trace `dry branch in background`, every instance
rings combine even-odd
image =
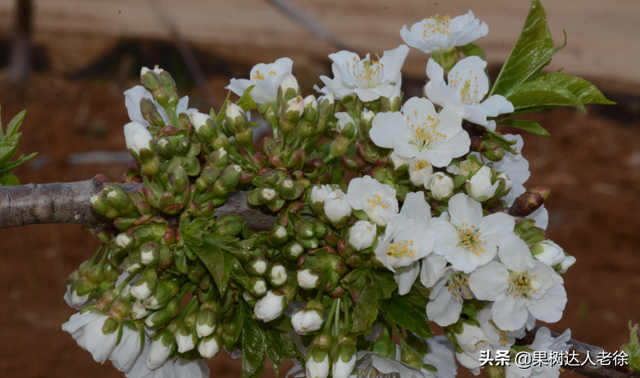
[[[65,183],[33,184],[10,187],[0,187],[0,229],[36,224],[59,223],[76,223],[85,225],[112,224],[111,220],[93,211],[90,202],[90,197],[103,189],[103,183],[93,179],[85,181]],[[217,209],[217,215],[223,215],[229,213],[237,213],[247,222],[247,226],[253,229],[262,230],[271,228],[276,220],[275,216],[256,208],[249,207],[246,200],[246,192],[232,192],[228,202]],[[141,184],[118,184],[126,191],[131,192],[142,186]]]

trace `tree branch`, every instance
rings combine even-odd
[[[631,372],[628,365],[624,366],[614,366],[613,361],[609,366],[597,364],[597,355],[605,349],[594,346],[571,339],[567,343],[570,347],[569,354],[575,353],[579,356],[576,357],[580,364],[587,361],[587,357],[594,363],[588,362],[581,366],[570,365],[568,364],[562,365],[562,368],[567,369],[582,375],[593,378],[636,378],[640,377],[638,372]],[[536,332],[541,327],[537,324],[534,329],[530,331],[521,339],[516,343],[519,345],[528,345],[534,342]],[[556,338],[560,336],[558,333],[551,331],[552,337]]]
[[[76,223],[85,225],[114,224],[111,220],[93,211],[90,202],[90,197],[103,189],[103,183],[93,179],[85,181],[65,183],[36,184],[8,187],[0,187],[0,229],[37,224],[60,223]],[[272,213],[248,205],[246,199],[246,192],[232,192],[227,203],[217,209],[217,216],[235,212],[240,215],[250,228],[257,230],[266,230],[272,227],[276,218]],[[134,192],[142,184],[118,184],[127,192]]]

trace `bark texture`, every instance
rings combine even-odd
[[[113,224],[111,220],[93,211],[90,202],[90,197],[103,189],[103,183],[93,179],[85,181],[65,183],[33,184],[10,187],[0,187],[0,229],[36,224],[59,223],[76,223],[84,225]],[[227,203],[217,209],[217,216],[235,212],[240,215],[250,228],[257,230],[266,230],[272,227],[276,218],[273,214],[265,210],[251,207],[247,204],[246,197],[247,192],[234,192]],[[118,184],[126,191],[131,192],[142,186],[141,184]]]

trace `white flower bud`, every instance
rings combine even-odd
[[[178,346],[178,352],[180,353],[184,353],[191,350],[195,348],[195,346],[193,342],[193,338],[191,332],[186,335],[182,335],[180,331],[179,330],[175,332],[175,339]]]
[[[134,121],[135,122],[131,122],[124,126],[124,130],[126,145],[129,150],[132,150],[139,154],[141,149],[145,148],[148,149],[150,148],[150,143],[153,139],[146,127],[139,123]]]
[[[319,281],[319,275],[313,274],[310,269],[305,269],[297,271],[297,277],[299,286],[304,289],[314,289],[318,287]]]
[[[284,266],[280,265],[276,265],[271,269],[270,274],[271,281],[274,285],[278,286],[283,285],[286,281],[288,277],[288,275]]]
[[[149,312],[148,311],[143,301],[138,300],[134,300],[133,303],[131,311],[133,320],[134,319],[141,319],[147,316]]]
[[[208,336],[212,334],[215,331],[216,325],[210,326],[207,324],[198,324],[197,322],[196,327],[196,331],[199,338],[203,338]]]
[[[285,296],[281,295],[277,295],[270,291],[265,296],[256,303],[254,309],[254,313],[257,318],[265,322],[269,322],[278,318],[282,315],[287,301]]]
[[[299,85],[294,75],[288,75],[283,81],[280,86],[281,89],[283,94],[287,92],[288,89],[293,89],[297,94],[299,91]]]
[[[143,300],[147,299],[151,294],[152,293],[149,287],[147,282],[143,282],[139,284],[141,285],[135,285],[131,290],[131,295],[136,298],[142,301]]]
[[[361,114],[361,118],[363,122],[367,122],[368,123],[372,121],[375,116],[375,112],[368,110],[363,110],[363,112]]]
[[[253,287],[253,292],[257,295],[259,296],[265,293],[266,293],[267,289],[266,283],[263,279],[259,279],[258,281],[257,279]]]
[[[325,198],[334,190],[328,185],[323,185],[319,187],[315,185],[312,189],[311,195],[311,199],[312,203],[320,202],[324,202]]]
[[[311,332],[317,331],[323,326],[324,320],[321,314],[317,310],[312,309],[308,310],[300,310],[295,313],[291,320],[293,326],[295,330],[298,334],[305,335]]]
[[[429,187],[431,191],[432,196],[438,200],[441,200],[448,197],[453,193],[453,189],[454,185],[453,181],[450,177],[445,174],[441,172],[437,172],[432,175]]]
[[[493,184],[491,183],[492,173],[491,168],[487,166],[482,166],[467,182],[466,188],[469,195],[473,198],[482,201],[494,196],[498,187],[499,183],[497,182]]]
[[[146,360],[146,364],[149,369],[153,370],[163,365],[169,356],[171,349],[171,343],[167,346],[163,346],[162,338],[151,342],[149,353]]]
[[[309,107],[316,110],[318,109],[317,101],[314,95],[309,95],[303,100],[303,104],[305,108],[305,109]]]
[[[71,306],[76,306],[81,305],[85,303],[89,300],[89,295],[92,293],[86,293],[88,294],[82,296],[78,296],[78,294],[77,290],[75,290],[71,292]]]
[[[346,362],[342,362],[342,358],[338,357],[334,363],[332,368],[333,374],[333,378],[349,378],[357,361],[357,355],[353,354],[350,360]]]
[[[315,362],[314,358],[310,357],[306,363],[306,377],[313,378],[326,378],[329,376],[330,370],[329,356],[327,354],[324,359],[320,362]]]
[[[268,201],[273,200],[271,199],[275,198],[276,194],[275,190],[268,188],[263,188],[261,193],[263,198]]]
[[[279,225],[278,224],[278,228],[276,232],[275,231],[275,236],[278,238],[282,238],[286,236],[287,234],[287,232],[285,228]]]
[[[198,351],[203,358],[210,358],[216,355],[220,350],[220,346],[216,338],[212,336],[210,338],[202,339],[198,346]]]
[[[201,127],[205,126],[207,122],[207,120],[212,120],[212,119],[209,115],[195,111],[190,114],[190,118],[196,132],[198,132],[199,131]]]
[[[239,116],[243,116],[244,115],[244,111],[237,105],[233,103],[229,103],[226,110],[226,116],[231,119],[234,120]]]
[[[126,248],[129,247],[133,240],[133,239],[129,237],[126,233],[120,233],[116,238],[116,245],[122,248]]]
[[[539,243],[538,244],[539,247],[534,248],[534,258],[550,266],[553,266],[562,263],[565,259],[564,251],[561,247],[552,241],[546,240]]]
[[[565,257],[561,264],[561,268],[560,272],[565,274],[568,269],[570,267],[576,262],[576,258],[573,256],[565,256]]]
[[[497,175],[497,179],[501,179],[501,178],[505,180],[505,190],[508,190],[512,188],[513,184],[513,183],[509,178],[507,174],[503,172],[501,172]]]
[[[353,124],[349,127],[355,129],[355,122],[353,118],[346,112],[338,112],[334,114],[335,116],[338,120],[338,124],[336,125],[337,129],[338,132],[342,132],[349,123]]]
[[[329,193],[325,199],[324,206],[324,211],[327,218],[332,222],[338,222],[342,219],[351,215],[352,208],[345,194],[341,189],[338,189],[330,193]]]
[[[358,251],[361,251],[367,248],[371,247],[376,237],[377,226],[365,220],[359,220],[353,224],[350,230],[348,242],[351,245]]]
[[[267,264],[266,261],[262,260],[256,260],[253,264],[252,266],[255,271],[258,275],[261,275],[265,273],[267,268]]]

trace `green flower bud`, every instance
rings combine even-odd
[[[140,79],[143,86],[147,91],[152,92],[164,86],[160,77],[154,70],[145,69],[143,68]]]
[[[240,166],[236,165],[230,165],[223,170],[218,181],[221,183],[222,187],[228,190],[234,189],[238,185],[240,177],[242,170]]]
[[[272,246],[276,247],[284,245],[288,239],[287,229],[280,225],[275,225],[268,233],[267,238],[267,242]]]
[[[106,196],[110,206],[118,211],[123,215],[131,213],[134,209],[134,203],[131,199],[128,194],[123,191],[120,187],[118,189],[110,191],[108,195]]]
[[[148,121],[151,126],[165,127],[165,123],[157,108],[154,103],[150,100],[146,98],[142,98],[140,102],[140,108],[143,118]]]
[[[207,166],[214,167],[220,169],[224,169],[229,163],[229,156],[225,148],[218,148],[212,153],[207,157]]]
[[[216,219],[216,222],[213,227],[212,232],[214,235],[225,236],[235,236],[239,234],[242,230],[243,226],[243,222],[239,215],[232,213],[226,214]]]
[[[90,200],[93,210],[100,214],[105,215],[106,215],[108,211],[110,208],[109,202],[107,200],[106,196],[102,193],[96,193],[96,194],[91,195]]]
[[[263,276],[267,273],[268,264],[265,258],[261,256],[252,256],[249,260],[245,265],[245,271],[251,275],[258,276]]]
[[[298,261],[299,258],[305,251],[301,244],[295,241],[293,241],[286,244],[282,249],[283,255],[287,261],[293,262]]]
[[[154,242],[149,242],[145,244],[140,248],[140,262],[144,265],[154,265],[158,263],[159,259],[159,246]]]
[[[188,276],[189,280],[193,283],[199,283],[202,276],[206,273],[206,269],[204,267],[198,266],[193,266],[192,268],[191,266],[188,272]]]
[[[249,282],[249,286],[248,290],[254,298],[259,298],[263,296],[267,293],[267,285],[266,281],[263,277],[255,276],[250,276]]]
[[[169,301],[167,305],[162,309],[158,311],[153,312],[146,317],[145,324],[149,327],[155,327],[160,326],[168,322],[179,312],[180,308],[180,297],[175,297]]]

